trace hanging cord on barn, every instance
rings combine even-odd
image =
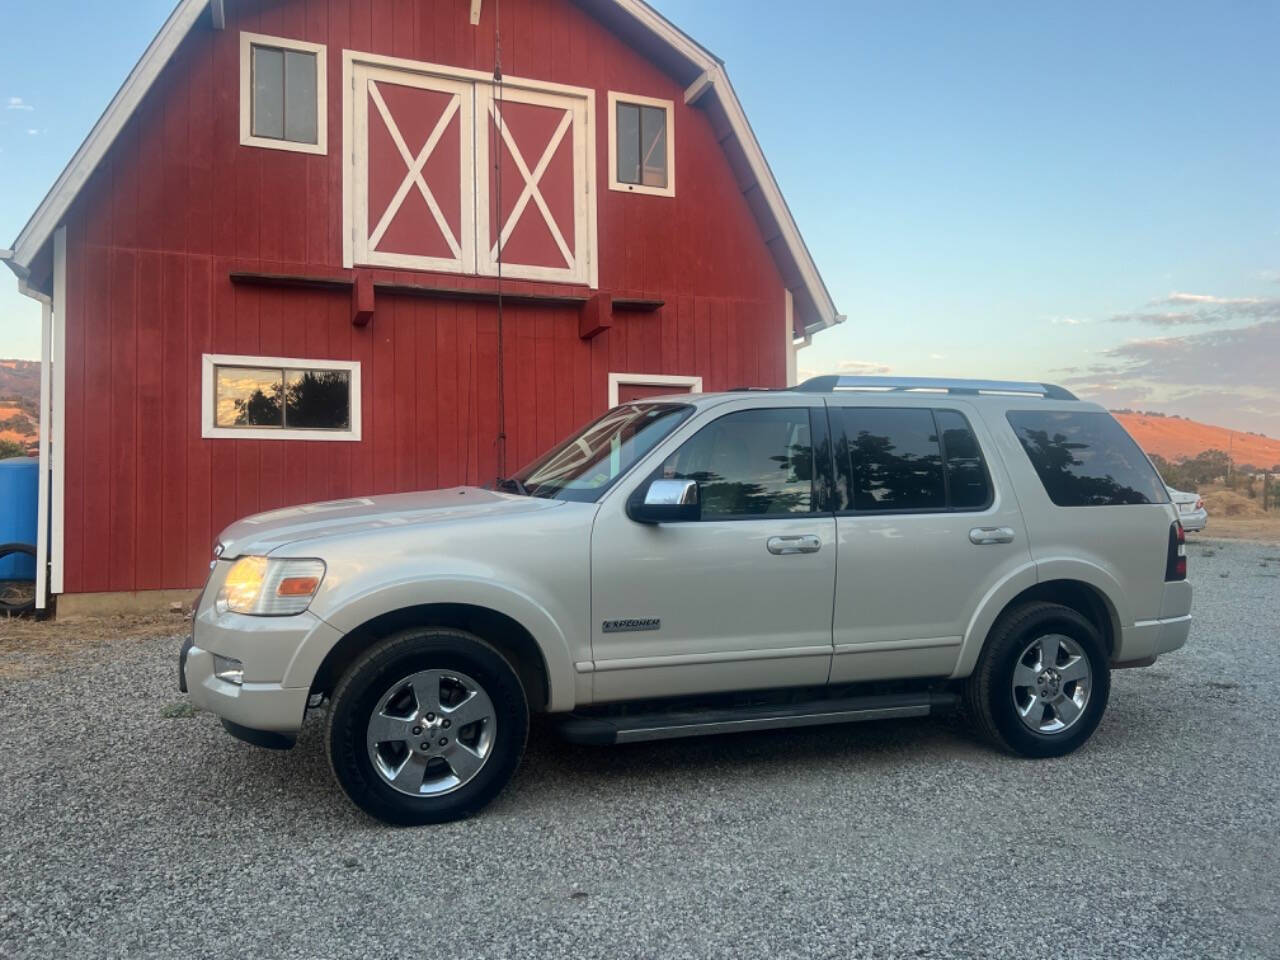
[[[495,215],[494,220],[497,226],[497,361],[498,365],[497,394],[497,473],[499,482],[507,476],[507,457],[505,403],[503,281],[502,165],[501,161],[503,113],[503,80],[501,56],[501,0],[496,0],[494,5],[495,23],[495,63],[493,76],[496,89],[494,128]]]

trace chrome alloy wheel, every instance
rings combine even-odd
[[[377,703],[369,719],[366,738],[369,757],[380,778],[399,792],[416,797],[436,797],[452,792],[474,779],[492,753],[496,732],[496,711],[490,698],[476,680],[461,672],[449,670],[425,670],[413,674],[392,685]]]
[[[1012,679],[1012,693],[1016,710],[1025,726],[1042,735],[1058,734],[1072,727],[1085,712],[1092,686],[1092,674],[1089,661],[1082,648],[1076,641],[1062,634],[1050,634],[1033,639],[1024,649],[1015,666]]]

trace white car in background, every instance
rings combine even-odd
[[[1180,491],[1165,484],[1169,495],[1177,510],[1179,519],[1185,531],[1190,532],[1196,532],[1204,530],[1207,524],[1207,513],[1203,500],[1197,493]]]

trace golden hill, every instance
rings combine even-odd
[[[1192,458],[1205,450],[1216,449],[1229,453],[1236,464],[1248,464],[1264,469],[1280,464],[1280,440],[1189,420],[1171,417],[1151,416],[1139,413],[1114,413],[1116,418],[1148,454],[1156,454],[1170,461]]]

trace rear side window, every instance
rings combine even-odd
[[[1059,506],[1075,506],[1168,503],[1168,496],[1154,468],[1134,441],[1108,413],[1099,412],[1009,411],[1007,417],[1053,503]]]
[[[990,484],[979,446],[966,418],[957,411],[922,408],[861,407],[832,409],[841,437],[836,455],[839,483],[843,489],[842,508],[865,512],[920,512],[985,508],[990,503]]]

